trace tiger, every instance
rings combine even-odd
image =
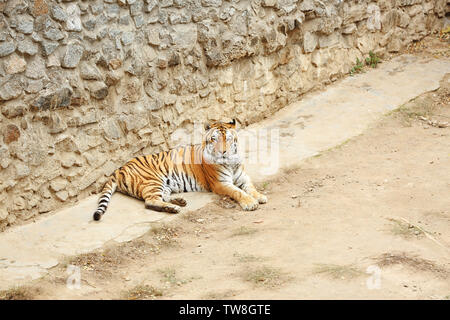
[[[238,153],[238,135],[236,129],[236,120],[230,122],[214,122],[205,126],[205,131],[201,143],[183,146],[145,156],[139,156],[130,160],[124,165],[114,171],[105,184],[99,197],[97,210],[93,213],[93,219],[97,221],[104,215],[112,196],[116,190],[125,194],[144,201],[147,209],[174,214],[179,213],[181,208],[188,204],[182,197],[171,197],[171,193],[192,192],[211,192],[223,196],[228,196],[237,202],[243,210],[248,211],[256,210],[259,204],[267,203],[267,197],[256,190],[249,176],[245,173],[242,159]]]

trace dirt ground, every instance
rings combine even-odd
[[[257,186],[270,200],[254,212],[244,212],[232,201],[217,197],[217,201],[195,212],[182,214],[170,224],[157,226],[140,238],[123,244],[111,243],[101,250],[71,258],[53,269],[43,278],[32,282],[27,286],[0,292],[0,298],[39,299],[450,299],[450,73],[441,83],[441,89],[423,95],[385,116],[363,134],[317,156],[306,160]],[[80,266],[81,284],[79,290],[67,287],[68,265]]]

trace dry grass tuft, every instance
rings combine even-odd
[[[93,268],[97,265],[115,266],[123,262],[123,258],[115,253],[114,249],[106,249],[103,251],[86,253],[73,257],[69,259],[69,263],[75,265],[83,267],[93,267]]]
[[[257,262],[265,260],[265,258],[264,257],[260,257],[249,254],[241,254],[236,252],[236,253],[233,254],[233,258],[234,256],[238,261],[242,263]]]
[[[267,287],[271,288],[280,286],[286,282],[290,279],[286,274],[275,268],[267,266],[260,266],[260,267],[248,269],[241,274],[241,277],[246,281],[258,286]]]
[[[138,285],[123,293],[122,298],[128,300],[151,300],[163,296],[163,291],[159,289],[149,285]]]
[[[107,278],[112,276],[117,268],[127,262],[148,254],[151,253],[159,253],[159,249],[156,245],[146,241],[138,239],[124,243],[110,245],[110,246],[104,249],[82,254],[67,258],[63,264],[63,268],[69,264],[78,266],[84,270],[84,271],[93,272],[103,278]]]
[[[408,127],[412,126],[413,122],[421,119],[422,118],[430,118],[435,115],[437,110],[439,106],[430,95],[423,96],[410,101],[396,109],[387,114],[392,115],[401,122],[402,126]]]
[[[124,258],[113,248],[109,248],[102,251],[98,251],[82,254],[72,257],[68,259],[67,264],[78,266],[84,271],[89,271],[94,272],[101,277],[104,278],[112,276],[113,272],[110,270],[117,267],[124,262]]]
[[[324,274],[334,279],[338,279],[343,280],[355,278],[360,276],[365,273],[351,265],[346,265],[324,264],[316,264],[314,271],[315,274]]]
[[[238,291],[234,290],[224,290],[226,291],[211,292],[206,294],[203,298],[203,299],[210,300],[221,300],[229,298],[237,295],[238,293]]]
[[[166,247],[172,247],[177,246],[178,242],[176,238],[178,237],[181,230],[181,228],[179,227],[173,227],[163,224],[162,225],[154,226],[149,232],[153,237],[153,239],[157,242],[159,246]]]
[[[253,234],[259,231],[258,230],[258,229],[251,227],[242,226],[237,229],[233,230],[231,235],[232,237],[237,236],[245,236]]]
[[[17,286],[19,287],[14,287],[7,290],[0,291],[0,300],[33,300],[39,293],[40,295],[40,289],[34,287],[24,286]]]
[[[161,281],[165,283],[166,285],[171,286],[175,285],[180,286],[190,282],[197,279],[198,279],[202,278],[197,276],[186,278],[188,279],[181,279],[177,274],[177,269],[174,267],[166,267],[162,269],[158,269],[157,271],[160,275],[162,277]]]
[[[408,223],[404,221],[394,219],[390,219],[388,220],[392,221],[391,227],[389,231],[393,234],[399,236],[400,236],[406,239],[417,238],[421,238],[425,236],[425,234],[423,230],[412,224]]]
[[[409,254],[404,252],[399,253],[385,253],[374,259],[379,267],[386,267],[399,264],[410,268],[417,271],[423,271],[430,272],[441,278],[447,279],[450,275],[450,270],[436,264],[435,262],[421,258],[416,255]]]
[[[167,267],[167,268],[157,270],[158,272],[162,277],[163,278],[162,281],[173,285],[180,281],[176,276],[176,269],[171,267]]]

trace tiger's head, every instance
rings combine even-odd
[[[232,164],[238,162],[239,158],[237,145],[238,141],[238,137],[236,129],[236,122],[233,118],[233,121],[228,123],[216,122],[205,126],[205,133],[203,141],[204,156],[208,162],[218,164]]]

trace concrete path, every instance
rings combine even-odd
[[[440,80],[450,71],[450,60],[423,59],[408,55],[404,55],[380,65],[377,69],[353,77],[349,77],[330,86],[324,92],[310,93],[300,101],[286,107],[271,118],[251,126],[239,132],[243,141],[251,141],[255,138],[260,149],[252,150],[253,143],[248,143],[249,149],[244,145],[247,171],[254,181],[259,182],[267,180],[280,169],[298,164],[301,160],[319,153],[362,133],[367,127],[385,113],[428,91],[438,89]],[[100,223],[92,222],[92,214],[97,204],[97,196],[90,197],[69,208],[64,209],[30,224],[14,227],[0,234],[0,290],[43,276],[48,269],[56,265],[65,256],[88,252],[112,240],[119,242],[128,241],[140,236],[151,228],[152,223],[171,220],[177,216],[146,210],[142,202],[120,194],[116,193],[104,218]],[[181,213],[200,208],[218,196],[207,193],[183,194],[189,205]],[[262,147],[264,141],[268,141],[269,151]],[[268,139],[262,137],[264,133],[268,133]]]

